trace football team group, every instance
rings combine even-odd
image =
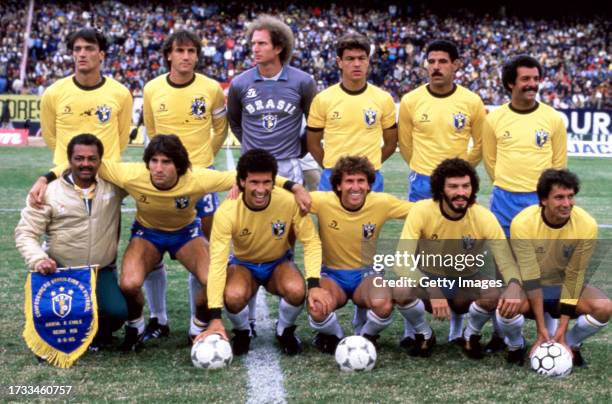
[[[264,15],[249,23],[247,35],[256,65],[233,79],[226,100],[219,83],[197,72],[201,40],[189,30],[176,30],[167,37],[162,50],[169,72],[149,81],[144,88],[143,119],[149,139],[141,164],[119,162],[128,142],[132,110],[132,96],[122,84],[101,74],[106,48],[105,36],[92,29],[82,29],[67,38],[74,62],[74,74],[58,81],[44,92],[41,103],[42,136],[54,153],[55,168],[35,182],[15,232],[16,244],[30,269],[47,275],[60,267],[98,265],[97,290],[100,329],[89,349],[109,348],[112,333],[125,324],[124,351],[139,351],[149,341],[167,336],[170,332],[166,306],[166,251],[189,271],[190,342],[217,333],[227,338],[222,315],[233,324],[232,348],[235,355],[246,354],[256,333],[255,298],[260,286],[280,298],[275,332],[282,352],[292,356],[303,350],[294,324],[306,304],[315,348],[331,354],[345,334],[334,313],[351,299],[355,306],[351,332],[376,343],[381,331],[392,323],[395,308],[405,321],[399,346],[413,356],[430,356],[437,339],[424,314],[450,321],[448,341],[461,346],[468,357],[480,360],[486,353],[507,350],[507,361],[521,365],[529,348],[522,332],[525,317],[535,319],[538,334],[533,346],[553,340],[568,347],[577,366],[586,364],[580,350],[584,340],[605,327],[611,315],[612,303],[603,292],[584,281],[597,237],[597,223],[588,213],[574,204],[580,185],[576,175],[567,170],[567,136],[559,113],[536,100],[542,69],[537,59],[526,55],[514,56],[503,67],[501,78],[511,100],[488,114],[479,96],[453,81],[461,63],[456,45],[446,40],[432,40],[425,49],[429,82],[403,96],[397,114],[392,95],[367,82],[372,45],[363,34],[349,33],[337,39],[336,56],[341,82],[318,93],[313,77],[290,65],[294,39],[290,28],[277,18]],[[486,280],[490,277],[473,265],[463,270],[423,265],[413,272],[391,267],[386,270],[421,281],[415,287],[386,287],[377,282],[386,274],[371,267],[381,227],[389,219],[405,219],[397,252],[462,253],[477,251],[485,240],[495,259],[495,278],[504,282],[502,288],[460,287],[452,279]],[[398,148],[409,166],[407,201],[385,193],[381,166]],[[122,199],[129,194],[137,206],[129,243],[122,258],[119,280],[116,266]],[[241,141],[241,154],[235,172],[218,171],[212,166],[229,130]],[[480,182],[474,167],[482,160],[494,185],[490,210],[475,202]],[[322,169],[317,191],[308,192],[302,184],[311,182],[300,164],[306,150]],[[304,270],[300,272],[293,258],[296,239],[303,244]],[[480,343],[483,326],[491,319],[494,332],[486,345]],[[147,325],[143,316],[145,298],[151,314]],[[221,205],[216,192],[231,191]]]

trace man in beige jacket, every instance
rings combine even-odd
[[[104,151],[103,145],[98,138],[90,134],[82,134],[73,138],[68,145],[67,151],[70,167],[61,177],[59,181],[55,181],[46,188],[43,209],[36,209],[28,204],[22,211],[20,220],[15,231],[16,246],[24,258],[29,269],[45,274],[54,272],[60,267],[91,265],[99,265],[96,288],[99,316],[99,331],[90,348],[94,350],[109,344],[112,333],[120,327],[127,317],[127,306],[118,286],[115,263],[119,238],[120,212],[121,201],[126,195],[125,191],[108,182],[96,177]],[[41,246],[40,237],[46,235],[46,247]]]

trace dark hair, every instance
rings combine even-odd
[[[457,47],[453,42],[446,40],[434,40],[427,45],[425,55],[426,53],[426,59],[431,51],[442,51],[448,53],[452,63],[459,58],[459,55]]]
[[[511,92],[510,84],[515,84],[517,78],[518,72],[518,67],[536,68],[538,69],[538,73],[541,79],[543,73],[542,66],[536,59],[530,56],[526,55],[520,55],[513,58],[509,61],[504,64],[502,70],[502,82],[503,86],[507,91]]]
[[[83,133],[76,136],[72,138],[68,144],[67,149],[67,153],[69,162],[74,152],[75,145],[84,145],[91,146],[95,145],[100,159],[102,159],[104,152],[104,147],[102,142],[95,135],[87,133]]]
[[[472,193],[468,201],[468,206],[472,205],[476,199],[476,195],[479,190],[479,178],[475,169],[465,160],[457,158],[443,160],[434,170],[430,178],[430,182],[432,195],[434,201],[441,201],[444,197],[444,192],[445,180],[448,178],[469,176],[472,188]]]
[[[290,27],[282,21],[272,16],[264,14],[252,21],[248,26],[247,33],[247,37],[250,43],[254,31],[259,31],[264,30],[269,32],[270,37],[273,47],[280,47],[281,49],[279,56],[281,63],[286,64],[291,60],[294,44],[294,36]]]
[[[74,44],[77,39],[82,39],[89,43],[96,44],[101,52],[106,52],[107,48],[107,41],[105,36],[99,31],[95,29],[91,28],[83,28],[69,35],[67,40],[68,44],[68,48],[73,52]]]
[[[365,52],[369,59],[371,49],[370,48],[370,43],[366,36],[358,33],[349,33],[344,35],[337,40],[336,47],[336,55],[341,59],[345,50],[352,50],[356,49],[365,51]]]
[[[544,171],[539,178],[537,186],[537,193],[540,204],[543,199],[547,199],[554,185],[560,186],[568,189],[572,189],[576,195],[580,190],[580,181],[576,174],[573,173],[566,169],[553,169],[551,168]]]
[[[191,166],[188,153],[178,136],[171,134],[164,135],[159,133],[158,135],[154,136],[144,151],[143,160],[146,164],[148,169],[149,161],[157,154],[162,154],[172,160],[179,177],[185,174]]]
[[[366,175],[369,184],[371,188],[375,181],[375,170],[373,165],[366,157],[358,156],[342,156],[336,163],[332,170],[330,178],[332,189],[339,198],[342,194],[337,190],[337,186],[341,183],[344,174],[353,174],[362,173]]]
[[[240,183],[241,180],[245,181],[249,173],[272,173],[272,179],[275,180],[277,174],[278,168],[276,159],[267,151],[255,148],[248,151],[239,158],[237,165],[237,183],[241,191],[245,191],[244,190]]]
[[[197,55],[198,59],[198,63],[196,63],[196,68],[199,61],[201,50],[201,41],[199,37],[193,32],[188,30],[177,30],[166,38],[162,46],[162,51],[164,58],[164,60],[169,70],[171,68],[171,64],[168,58],[173,48],[173,44],[181,45],[182,44],[193,44],[196,48]]]

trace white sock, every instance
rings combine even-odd
[[[432,330],[425,318],[425,308],[424,304],[420,298],[411,303],[405,306],[397,306],[397,308],[400,313],[404,318],[411,325],[414,330],[414,333],[423,334],[425,339],[429,339],[432,334]]]
[[[201,321],[194,317],[193,317],[190,323],[189,335],[196,336],[198,335],[205,330],[208,324]]]
[[[557,329],[558,323],[558,319],[553,318],[548,312],[544,312],[544,315],[545,325],[551,338],[555,335]]]
[[[194,318],[196,313],[196,300],[198,295],[203,287],[197,279],[192,273],[189,273],[188,278],[188,286],[189,296],[190,310],[191,318]]]
[[[249,306],[245,307],[239,312],[235,314],[230,312],[226,310],[227,317],[229,318],[233,325],[234,329],[241,330],[250,330],[248,315],[248,307]]]
[[[404,327],[403,336],[402,338],[410,337],[410,338],[414,339],[415,334],[415,330],[411,323],[405,318],[403,320]]]
[[[137,319],[133,320],[128,320],[125,324],[129,327],[135,328],[138,330],[138,334],[143,334],[145,330],[145,325],[144,316],[143,318],[142,316]]]
[[[482,329],[490,317],[491,313],[487,311],[480,306],[474,301],[471,304],[469,308],[467,325],[463,336],[467,340],[473,335],[481,335]]]
[[[449,330],[448,341],[451,341],[458,338],[462,338],[463,326],[463,321],[466,314],[461,314],[455,313],[451,308],[451,313]]]
[[[609,323],[602,323],[598,321],[590,315],[586,315],[580,315],[577,319],[575,324],[566,334],[566,342],[571,347],[577,347],[586,339],[599,331]]]
[[[249,301],[248,306],[248,316],[249,322],[255,322],[256,320],[256,309],[257,291]]]
[[[158,319],[159,324],[164,325],[168,323],[166,307],[167,274],[166,268],[162,260],[154,268],[154,270],[147,275],[144,282],[144,288],[146,300],[150,310],[150,318],[154,317]]]
[[[276,331],[277,335],[282,335],[284,329],[293,325],[298,316],[301,312],[304,305],[296,306],[291,305],[282,298],[281,297],[279,304],[279,316],[277,324],[277,329]]]
[[[496,310],[497,317],[500,328],[504,337],[504,340],[508,347],[510,351],[522,348],[524,344],[524,339],[522,333],[522,329],[524,322],[524,316],[520,314],[512,318],[508,319],[501,317],[498,310]]]
[[[341,339],[344,337],[343,331],[337,319],[335,312],[331,312],[326,319],[319,323],[314,321],[310,315],[308,317],[310,326],[316,331],[324,334],[333,335]]]
[[[362,327],[360,335],[367,334],[371,336],[375,336],[379,334],[383,330],[391,324],[393,320],[392,314],[387,317],[382,318],[377,315],[371,310],[367,310],[367,320],[363,327]]]
[[[367,319],[367,310],[366,308],[362,308],[356,305],[354,307],[354,313],[352,323],[353,329],[356,335],[360,335],[361,331],[361,330]]]

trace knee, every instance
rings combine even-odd
[[[304,301],[306,292],[304,283],[295,281],[294,282],[290,282],[285,285],[283,297],[285,301],[294,306],[300,306]]]
[[[605,323],[609,321],[609,320],[612,315],[612,300],[605,298],[607,299],[601,299],[597,301],[595,309],[592,315],[595,319],[601,323]]]
[[[130,296],[138,293],[143,285],[143,279],[137,276],[126,275],[121,277],[120,288],[123,294],[127,296]]]
[[[391,299],[375,299],[370,302],[370,308],[378,317],[383,318],[389,317],[392,313],[393,309],[393,303]]]
[[[241,311],[248,303],[249,297],[246,288],[232,287],[234,288],[226,288],[224,292],[224,298],[226,307],[229,312],[233,313],[237,313]]]
[[[497,306],[497,301],[495,300],[487,299],[484,299],[476,301],[476,304],[483,309],[488,312],[491,312],[495,310]]]

